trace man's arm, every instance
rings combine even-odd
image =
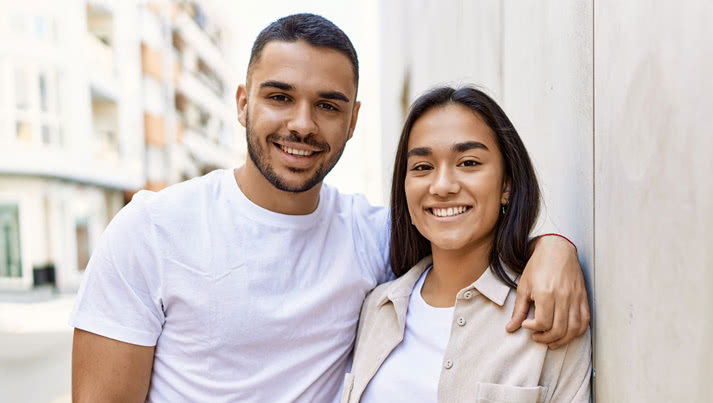
[[[78,329],[74,330],[72,357],[72,403],[97,402],[145,402],[149,386],[155,347],[140,346],[122,342]]]
[[[533,340],[547,344],[553,349],[561,347],[576,337],[584,334],[590,321],[590,314],[585,283],[575,248],[570,242],[557,236],[546,236],[536,239],[534,250],[518,283],[516,301],[511,321],[507,326],[507,331],[512,332],[522,327],[535,331],[532,336]],[[531,301],[535,306],[535,318],[526,320]]]

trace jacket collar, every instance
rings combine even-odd
[[[414,287],[421,275],[432,263],[432,256],[429,255],[421,260],[406,273],[392,282],[386,292],[378,302],[377,307],[381,307],[388,302],[391,301],[394,306],[401,331],[405,330],[405,319],[410,297]]]
[[[489,266],[478,279],[468,288],[472,287],[496,304],[500,306],[503,306],[508,295],[511,290],[511,288],[498,278],[493,272]],[[516,278],[517,274],[512,272],[508,268],[504,266],[506,271],[511,278]]]
[[[394,304],[399,322],[403,326],[410,296],[416,283],[422,274],[428,267],[432,265],[432,256],[429,255],[420,261],[405,274],[393,281],[385,294],[378,302],[379,307],[390,301]],[[474,289],[486,297],[499,306],[503,306],[511,288],[493,274],[489,266],[478,279],[460,292],[463,292],[469,289]],[[506,271],[513,278],[518,275],[505,266]]]

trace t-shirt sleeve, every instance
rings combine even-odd
[[[155,231],[149,208],[154,193],[143,191],[136,194],[131,202],[116,215],[104,232],[97,247],[94,251],[86,269],[69,322],[73,327],[123,342],[145,346],[154,346],[161,332],[164,320],[161,298],[160,265],[159,249],[156,243]]]
[[[394,279],[389,263],[390,221],[389,211],[387,207],[370,205],[363,196],[356,196],[354,202],[355,216],[356,224],[353,228],[355,232],[354,237],[357,243],[357,247],[361,252],[359,255],[361,260],[360,264],[374,276],[377,285]]]

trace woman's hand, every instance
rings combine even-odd
[[[584,279],[574,246],[566,240],[557,236],[546,236],[537,238],[534,250],[519,281],[515,305],[511,320],[506,327],[507,332],[513,332],[522,327],[533,330],[532,339],[537,342],[548,344],[551,349],[556,349],[568,343],[576,337],[585,333],[590,320],[590,315]],[[535,306],[535,318],[526,319],[531,301]]]

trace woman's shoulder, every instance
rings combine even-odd
[[[389,291],[400,278],[398,278],[388,282],[380,284],[375,288],[367,295],[363,304],[363,310],[376,308],[376,307],[383,299],[388,297]]]
[[[410,297],[412,291],[414,287],[421,275],[432,263],[432,256],[427,256],[420,261],[409,270],[401,276],[395,279],[377,286],[367,297],[365,300],[363,309],[372,308],[376,308],[386,300],[392,300]]]

